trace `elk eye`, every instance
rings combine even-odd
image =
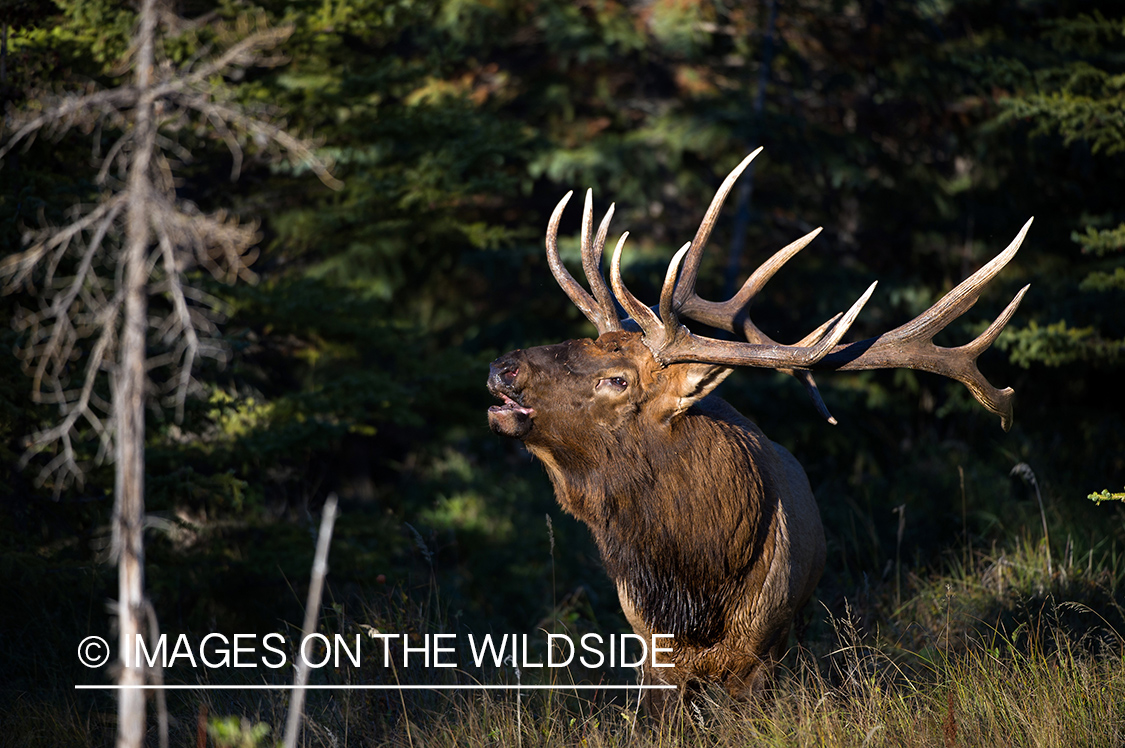
[[[609,378],[602,379],[597,383],[597,388],[607,386],[614,390],[619,391],[626,389],[627,385],[626,379],[622,377],[611,377]]]

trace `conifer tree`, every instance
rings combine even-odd
[[[991,77],[1003,93],[996,100],[998,112],[991,125],[1024,131],[1032,148],[1043,139],[1058,139],[1062,145],[1117,164],[1117,170],[1125,168],[1125,18],[1109,19],[1099,10],[1070,17],[1055,18],[1042,22],[1038,39],[1040,55],[995,59],[990,67]],[[1097,365],[1120,366],[1125,352],[1125,332],[1119,307],[1125,291],[1125,211],[1117,199],[1118,209],[1078,216],[1069,238],[1077,245],[1089,268],[1075,290],[1090,299],[1086,308],[1096,310],[1079,323],[1063,318],[1041,325],[1034,322],[1011,331],[1004,342],[1013,361],[1025,367],[1037,362],[1053,367],[1082,360]]]

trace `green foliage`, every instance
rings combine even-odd
[[[1093,327],[1070,328],[1064,320],[1041,327],[1033,321],[1027,327],[1006,332],[996,346],[1009,352],[1012,362],[1026,368],[1039,364],[1051,367],[1056,367],[1077,362],[1098,359],[1113,363],[1125,348],[1125,341],[1102,339]]]
[[[1051,19],[1043,24],[1042,37],[1059,57],[1052,61],[1060,64],[1046,65],[1024,73],[1023,80],[1013,80],[1017,92],[998,101],[1002,111],[997,122],[1025,120],[1032,122],[1032,135],[1058,133],[1066,145],[1082,140],[1090,144],[1094,153],[1104,150],[1108,156],[1125,150],[1125,71],[1101,69],[1088,61],[1094,56],[1114,61],[1119,69],[1121,48],[1125,37],[1125,19],[1107,19],[1099,9],[1092,14],[1081,13],[1072,18]]]
[[[214,717],[209,720],[207,727],[207,733],[215,742],[217,748],[257,748],[263,745],[272,728],[266,723],[252,723],[244,717],[231,716],[229,717]]]
[[[1032,135],[1058,133],[1067,145],[1080,140],[1090,143],[1094,153],[1104,150],[1108,156],[1125,150],[1125,84],[1125,75],[1107,73],[1082,62],[1074,62],[1063,68],[1055,68],[1037,71],[1035,78],[1039,92],[1001,99],[1002,113],[999,121],[1027,120],[1033,122]]]
[[[1082,248],[1083,253],[1093,254],[1099,257],[1125,249],[1125,222],[1112,229],[1097,229],[1093,226],[1087,226],[1084,233],[1075,232],[1071,233],[1071,240],[1079,244]]]
[[[1111,492],[1104,488],[1101,492],[1089,494],[1088,499],[1098,504],[1108,501],[1118,501],[1125,502],[1125,491],[1119,492]]]
[[[995,59],[977,69],[1004,90],[994,97],[999,110],[989,126],[1007,128],[1016,123],[1026,123],[1029,137],[1058,135],[1064,146],[1081,146],[1093,154],[1104,154],[1120,170],[1120,155],[1125,149],[1125,67],[1121,66],[1125,47],[1125,20],[1106,18],[1100,10],[1042,21],[1036,38],[1040,43],[1035,56],[1026,56],[1029,66],[1012,57]],[[1075,324],[1062,319],[1038,327],[1035,323],[1008,333],[1005,344],[1014,362],[1026,368],[1038,362],[1049,367],[1081,361],[1116,364],[1125,345],[1125,332],[1118,323],[1121,292],[1125,290],[1125,265],[1118,259],[1101,262],[1076,284],[1079,291],[1101,297],[1090,303],[1097,311],[1083,315],[1098,324]],[[1094,205],[1081,205],[1085,225],[1070,233],[1071,240],[1081,246],[1083,253],[1103,258],[1125,247],[1125,224],[1120,224],[1120,207],[1092,219]],[[1117,228],[1100,228],[1098,224],[1116,223]]]
[[[62,10],[61,22],[48,28],[49,37],[38,40],[51,45],[61,44],[88,51],[94,62],[107,68],[120,61],[128,49],[133,29],[134,10],[112,0],[54,0]],[[33,35],[27,40],[33,43],[37,40]]]

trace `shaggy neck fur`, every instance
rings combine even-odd
[[[774,508],[762,500],[774,487],[765,485],[758,461],[770,458],[761,433],[711,417],[698,405],[668,426],[642,428],[632,420],[611,431],[602,429],[580,435],[561,435],[551,441],[527,444],[546,465],[562,507],[590,526],[612,580],[626,583],[634,605],[652,632],[674,634],[681,643],[707,647],[721,640],[727,627],[723,612],[733,610],[769,565],[759,562],[767,548]]]

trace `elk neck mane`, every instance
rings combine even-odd
[[[634,604],[655,632],[672,634],[696,646],[708,646],[722,639],[726,626],[724,612],[765,576],[773,550],[773,528],[777,487],[772,485],[773,444],[751,423],[718,398],[711,395],[671,422],[659,425],[630,419],[616,429],[596,428],[545,444],[529,440],[528,447],[546,466],[562,507],[591,528],[611,579],[627,585]],[[729,495],[746,496],[747,501],[731,502]]]

